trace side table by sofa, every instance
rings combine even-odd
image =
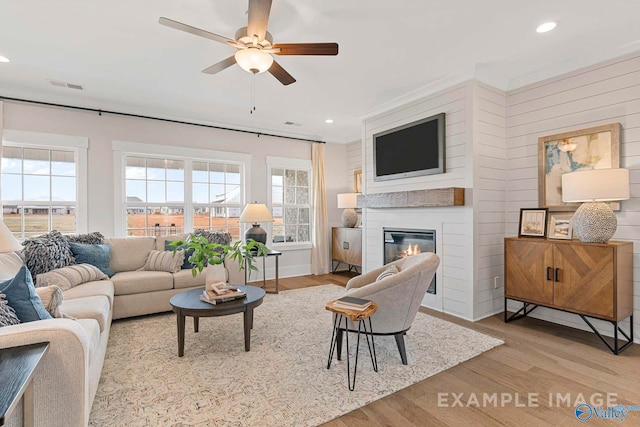
[[[364,332],[374,371],[378,371],[373,332],[370,318],[377,310],[376,302],[372,302],[371,305],[362,311],[334,306],[336,299],[327,303],[325,309],[335,313],[333,330],[328,359],[327,369],[330,369],[331,364],[336,347],[342,343],[338,343],[339,331],[341,329],[345,331],[346,338],[347,368],[348,386],[350,391],[354,391],[357,370],[359,346],[361,332]],[[347,319],[358,323],[357,340],[353,379],[351,377],[350,368],[349,345],[349,332]],[[368,318],[369,328],[367,331],[366,321]],[[340,357],[340,347],[338,347],[338,360]],[[344,319],[344,327],[340,326]],[[371,341],[369,341],[369,335],[371,335]]]
[[[278,294],[279,290],[279,258],[282,252],[270,249],[269,249],[265,256],[261,256],[263,266],[262,270],[263,276],[263,283],[261,287],[268,293],[273,293]],[[266,261],[265,261],[267,257],[275,257],[275,291],[270,290],[266,290]],[[247,259],[244,256],[244,284],[247,285],[248,280],[251,273],[248,269]]]

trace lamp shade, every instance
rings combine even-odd
[[[629,181],[629,169],[593,169],[569,173],[562,175],[562,198],[564,202],[596,202],[626,200],[630,198]]]
[[[15,237],[3,221],[0,221],[0,253],[19,251],[22,250],[22,246]]]
[[[343,193],[337,195],[337,202],[338,208],[342,209],[357,208],[357,197],[360,193]]]
[[[251,223],[268,222],[272,222],[274,221],[272,216],[265,204],[253,203],[248,203],[245,207],[239,218],[239,222]]]
[[[235,54],[235,59],[239,66],[246,71],[255,74],[267,71],[271,66],[273,62],[273,58],[268,52],[264,52],[257,48],[249,47],[250,48],[238,50]]]

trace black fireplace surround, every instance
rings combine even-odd
[[[424,252],[436,252],[436,230],[411,229],[383,228],[384,244],[384,264],[386,264],[405,257]],[[436,294],[436,278],[435,275],[427,290],[427,293]]]

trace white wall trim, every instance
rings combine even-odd
[[[89,145],[89,139],[86,137],[77,136],[35,132],[24,131],[5,129],[2,136],[3,141],[3,145],[12,146],[17,144],[22,145],[28,145],[38,147],[52,147],[79,148],[87,149]]]
[[[271,167],[287,167],[303,169],[311,169],[312,165],[311,160],[307,159],[292,158],[273,156],[267,156],[266,161],[267,165]]]
[[[112,150],[126,152],[132,154],[141,154],[146,156],[153,155],[160,155],[182,157],[180,158],[189,157],[196,159],[200,158],[203,160],[218,160],[233,161],[246,164],[249,170],[252,154],[214,150],[192,148],[177,146],[171,146],[143,143],[114,140],[112,143]]]

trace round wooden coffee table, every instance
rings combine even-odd
[[[199,299],[205,288],[192,289],[175,295],[170,299],[170,303],[177,316],[178,348],[178,354],[181,358],[184,354],[185,328],[185,317],[190,316],[194,318],[194,332],[198,333],[199,325],[199,317],[205,317],[224,316],[244,312],[244,329],[245,351],[250,351],[250,342],[251,330],[253,326],[253,309],[262,304],[265,294],[265,290],[254,286],[238,286],[238,289],[243,291],[247,294],[245,298],[214,305],[204,302]]]

